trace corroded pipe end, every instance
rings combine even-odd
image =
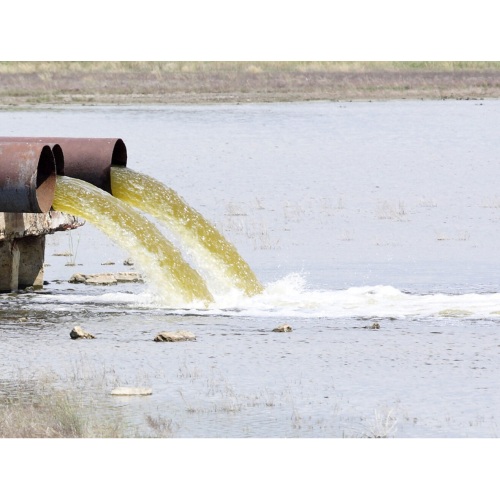
[[[51,145],[56,161],[57,175],[64,175],[83,180],[111,193],[111,165],[126,167],[127,161],[127,152],[125,144],[121,138],[82,138],[60,137],[0,137],[0,144],[7,142],[34,142]]]
[[[56,168],[56,174],[59,175],[64,175],[64,156],[63,151],[59,144],[48,144],[51,146],[54,157]]]
[[[37,169],[36,186],[36,198],[40,212],[48,212],[51,208],[54,199],[56,186],[56,172],[57,164],[56,155],[62,157],[62,149],[57,145],[52,148],[46,144],[42,149]]]
[[[62,149],[56,142],[52,141],[53,142],[37,137],[0,137],[0,143],[10,143],[14,142],[23,143],[35,143],[43,145],[47,145],[51,147],[53,152],[56,165],[56,171],[57,175],[64,175],[64,155]]]
[[[42,138],[43,140],[60,145],[64,154],[64,175],[70,177],[80,179],[90,183],[99,188],[111,193],[111,166],[121,166],[126,167],[127,161],[127,152],[126,147],[122,139],[112,138],[62,138]]]
[[[42,213],[50,210],[55,195],[56,179],[56,164],[54,154],[50,146],[45,144],[29,142],[0,143],[0,212],[25,213]]]

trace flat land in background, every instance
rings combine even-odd
[[[331,100],[335,101],[409,99],[476,99],[500,97],[500,62],[145,62],[0,62],[0,106],[20,106],[42,104],[188,104]]]

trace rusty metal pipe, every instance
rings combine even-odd
[[[78,138],[56,137],[34,137],[30,138],[0,137],[0,144],[4,142],[25,140],[54,145],[58,144],[62,149],[64,156],[64,167],[62,172],[58,171],[58,174],[76,178],[86,181],[106,191],[111,194],[111,165],[126,167],[127,161],[127,151],[123,140],[118,138]]]
[[[55,195],[56,177],[56,166],[55,153],[61,162],[63,157],[61,147],[55,144],[52,148],[46,144],[33,142],[0,142],[0,212],[23,213],[43,213],[50,210]]]
[[[56,167],[56,175],[64,175],[64,155],[62,149],[59,144],[55,142],[45,141],[40,138],[36,137],[0,137],[0,144],[5,143],[10,143],[14,142],[19,143],[29,143],[47,145],[51,147],[54,156]]]

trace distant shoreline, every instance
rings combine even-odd
[[[171,63],[163,62],[109,62],[83,63],[57,62],[0,62],[0,106],[63,105],[203,104],[224,103],[251,103],[317,101],[353,101],[407,99],[500,99],[500,63],[425,63],[297,62],[226,62]]]

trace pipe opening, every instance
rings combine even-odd
[[[57,175],[63,175],[80,179],[90,183],[111,194],[110,170],[112,165],[120,167],[126,167],[127,161],[127,151],[124,141],[119,138],[80,138],[48,137],[0,137],[0,144],[21,142],[27,144],[49,145],[52,149]],[[37,187],[45,186],[48,180],[47,189],[52,182],[47,175],[40,173],[40,177],[37,181]],[[6,200],[0,200],[0,206],[8,204]],[[2,176],[0,171],[0,188]],[[44,190],[42,189],[40,195],[41,197]],[[46,203],[42,201],[44,208]],[[12,210],[18,210],[14,206]]]
[[[41,212],[46,212],[50,210],[54,198],[56,183],[56,162],[53,151],[48,145],[47,145],[42,148],[37,168],[36,185],[36,197],[39,208]],[[59,148],[62,156],[62,151],[60,147]]]
[[[64,156],[63,151],[60,145],[55,143],[52,147],[52,152],[54,156],[56,171],[57,175],[64,175]]]
[[[117,139],[112,153],[112,158],[111,162],[113,166],[121,166],[125,167],[127,163],[127,152],[126,147],[122,139]]]

